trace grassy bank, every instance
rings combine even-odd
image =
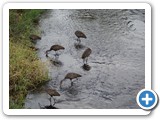
[[[40,85],[48,80],[48,73],[47,69],[43,63],[39,60],[38,61],[38,57],[36,53],[37,52],[30,48],[35,45],[30,41],[29,36],[31,34],[38,34],[38,28],[36,28],[40,15],[46,11],[44,10],[10,10],[9,13],[9,37],[10,35],[9,44],[9,52],[10,50],[9,58],[10,56],[9,63],[9,89],[10,87],[9,94],[9,100],[10,98],[9,104],[11,109],[14,108],[23,108],[24,106],[24,101],[28,91],[35,89]]]

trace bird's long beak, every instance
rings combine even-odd
[[[48,50],[44,53],[49,54],[47,53],[51,50]]]
[[[48,50],[44,53],[46,53],[46,57],[48,57],[48,52],[51,50]]]
[[[62,84],[65,79],[62,79],[60,82],[60,90],[62,88]]]

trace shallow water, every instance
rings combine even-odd
[[[42,39],[38,41],[36,45],[39,49],[38,54],[39,58],[48,66],[49,71],[49,75],[51,79],[45,86],[56,89],[61,95],[60,97],[55,97],[56,101],[55,108],[66,109],[71,108],[75,109],[79,108],[92,109],[126,109],[139,108],[136,102],[136,96],[139,91],[144,88],[145,82],[145,43],[144,39],[145,35],[145,14],[144,10],[123,10],[125,9],[117,10],[60,10],[50,10],[47,14],[43,16],[40,22],[40,28],[42,32]],[[48,98],[49,98],[49,95],[43,91],[39,91],[32,93],[28,93],[25,104],[25,108],[40,109],[39,105],[46,106],[50,105]],[[60,55],[58,60],[63,64],[59,65],[56,65],[50,60],[54,58],[54,51],[49,53],[49,58],[46,58],[45,51],[49,49],[53,44],[58,44],[64,46],[65,50],[60,51]],[[83,76],[77,80],[74,81],[74,85],[70,88],[70,80],[66,80],[63,84],[63,88],[61,89],[59,88],[60,82],[65,76],[69,72],[75,72],[80,74]],[[81,57],[84,51],[88,47],[92,49],[92,53],[88,59],[88,63],[91,68],[88,72],[82,69],[83,63]],[[76,39],[77,39],[74,33],[77,30],[83,31],[86,35],[88,39],[81,39],[81,44],[85,47],[77,50],[75,47]]]

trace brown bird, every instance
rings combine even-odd
[[[16,12],[18,15],[19,16],[17,17],[22,16],[22,14],[26,11],[23,9],[17,9]]]
[[[24,12],[24,9],[17,9],[16,12],[21,14],[22,13]]]
[[[87,65],[88,58],[92,52],[93,51],[89,48],[87,48],[82,55],[83,62],[85,65],[85,60]]]
[[[54,89],[52,89],[48,88],[47,90],[46,88],[46,92],[50,95],[50,106],[51,104],[51,98],[53,98],[53,96],[60,96],[60,94]],[[56,105],[55,104],[55,99],[52,100],[54,100],[54,104],[52,106]]]
[[[31,49],[35,51],[39,50],[40,49],[33,46],[30,46]]]
[[[79,45],[81,42],[80,38],[87,38],[85,34],[84,33],[80,31],[76,31],[75,34],[78,38],[77,40]]]
[[[62,50],[66,49],[62,46],[60,45],[53,45],[53,47],[52,45],[50,49],[46,51],[46,57],[48,57],[48,52],[53,51],[51,50],[55,51],[55,57],[58,57],[59,55],[60,54],[56,53],[58,50]]]
[[[34,20],[33,18],[33,23],[36,25],[40,24],[39,23],[39,18],[35,18]]]
[[[36,35],[33,34],[28,37],[33,41],[38,40],[39,40],[42,38]]]
[[[70,79],[71,83],[71,86],[73,86],[73,82],[72,79],[77,79],[78,81],[78,77],[83,77],[79,74],[75,73],[68,73],[63,80],[61,80],[60,84],[60,88],[62,88],[62,85],[63,81],[67,80],[65,79]]]

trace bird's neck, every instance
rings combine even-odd
[[[47,49],[46,54],[50,51],[52,50],[48,50]]]

